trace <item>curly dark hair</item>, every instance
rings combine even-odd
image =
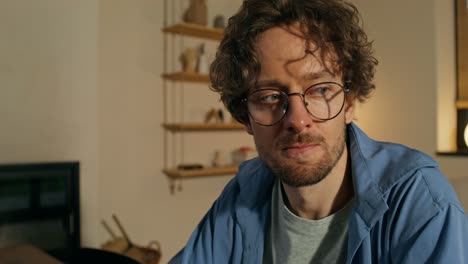
[[[255,53],[255,43],[258,35],[266,30],[276,26],[288,26],[298,23],[305,37],[321,50],[322,59],[326,53],[335,52],[337,60],[336,64],[341,71],[343,79],[350,91],[348,95],[362,102],[368,98],[375,86],[373,82],[377,60],[373,55],[372,42],[368,40],[367,36],[361,27],[360,16],[356,7],[350,3],[342,0],[244,0],[240,10],[230,18],[215,58],[210,68],[211,89],[220,93],[221,99],[234,118],[243,123],[248,122],[248,116],[245,105],[240,103],[250,89],[255,86],[261,68]]]

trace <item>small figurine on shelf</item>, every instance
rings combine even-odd
[[[224,113],[222,109],[218,109],[212,108],[205,114],[205,118],[204,122],[206,123],[210,123],[213,119],[215,123],[223,123],[224,121]]]
[[[196,49],[188,47],[184,51],[180,56],[179,59],[182,65],[182,69],[184,72],[191,73],[195,73],[196,71],[197,65],[197,61],[198,53]]]
[[[206,0],[190,0],[190,3],[188,8],[185,12],[183,16],[183,21],[189,23],[199,24],[205,26],[207,25],[207,9]]]
[[[213,120],[215,120],[216,124],[218,122],[217,113],[215,108],[211,108],[208,112],[206,112],[204,121],[205,123],[209,123]]]
[[[220,15],[216,15],[218,16],[215,16],[213,23],[213,27],[216,28],[218,28],[223,29],[225,26],[225,21],[224,16]]]
[[[177,169],[182,170],[190,170],[203,169],[203,165],[198,163],[186,163],[184,164],[179,164],[177,167]]]
[[[224,113],[222,109],[220,108],[218,111],[218,116],[219,122],[224,123]]]
[[[250,159],[254,158],[259,155],[258,154],[254,147],[253,148],[249,146],[243,146],[239,148],[234,150],[231,154],[232,156],[232,164],[237,166],[238,165],[243,162]]]
[[[226,161],[225,156],[223,152],[219,150],[216,150],[214,153],[213,159],[212,162],[212,166],[216,168],[226,166]]]
[[[198,49],[197,71],[198,73],[207,74],[209,70],[208,61],[207,57],[205,53],[205,48],[204,44],[200,44],[200,45]]]

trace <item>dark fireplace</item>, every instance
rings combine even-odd
[[[65,262],[73,252],[80,247],[80,222],[79,199],[79,162],[49,162],[47,163],[10,164],[0,164],[0,248],[25,244],[32,245]]]

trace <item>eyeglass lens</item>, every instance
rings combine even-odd
[[[333,82],[326,82],[314,85],[308,88],[303,94],[295,93],[287,94],[280,90],[272,88],[260,89],[250,94],[247,99],[247,108],[250,115],[258,124],[265,125],[272,125],[278,123],[285,115],[289,106],[289,97],[295,95],[301,96],[310,115],[319,120],[329,120],[335,118],[341,111],[343,107],[345,99],[345,93],[342,86]]]

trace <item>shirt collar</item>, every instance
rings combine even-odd
[[[348,147],[351,158],[352,174],[354,188],[356,200],[356,207],[357,212],[369,228],[375,224],[375,223],[388,208],[384,196],[387,191],[405,177],[407,177],[417,170],[423,167],[437,167],[438,165],[432,158],[416,150],[405,147],[401,145],[376,141],[370,138],[352,122],[347,127]],[[271,192],[275,177],[263,161],[258,158],[252,160],[241,164],[237,178],[240,190],[239,202],[244,206],[251,209],[269,202],[271,198]]]
[[[347,128],[348,142],[348,146],[351,158],[352,173],[353,183],[357,200],[356,209],[359,215],[369,228],[375,224],[375,223],[388,208],[384,195],[388,192],[388,190],[404,178],[409,176],[417,170],[423,167],[436,167],[437,163],[430,157],[416,150],[397,144],[376,141],[370,138],[352,122]]]

